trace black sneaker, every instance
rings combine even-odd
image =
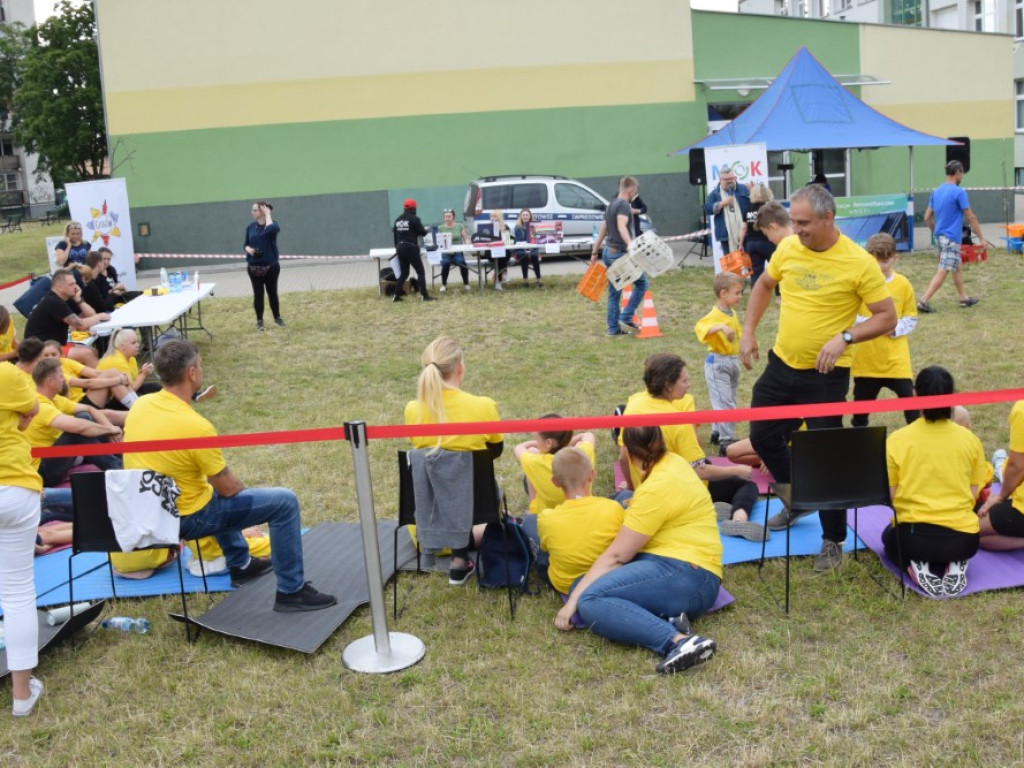
[[[427,302],[430,301],[434,301],[438,300],[434,297],[427,295],[423,295],[425,296],[421,296],[421,301]]]
[[[958,303],[961,308],[968,308],[973,306],[979,303],[980,299],[971,297],[966,298]]]
[[[693,635],[680,640],[656,667],[658,674],[673,674],[705,662],[713,656],[716,650],[716,645],[714,641],[697,635]]]
[[[281,327],[285,327],[285,321],[280,317],[276,317],[274,320],[276,326]]]
[[[466,582],[475,571],[475,561],[469,560],[464,568],[450,568],[449,573],[449,585],[456,586],[460,586],[466,583]]]
[[[917,303],[917,308],[919,312],[924,313],[934,313],[937,311],[927,302],[920,299]]]
[[[809,515],[814,514],[814,510],[791,512],[788,508],[783,508],[782,510],[768,519],[767,524],[768,529],[774,531],[783,530],[790,526],[798,520]]]
[[[716,445],[719,443],[720,436],[718,431],[712,431],[710,437],[710,443]]]
[[[634,320],[626,321],[619,320],[619,326],[622,331],[632,334],[639,333],[641,329],[639,325]]]
[[[232,586],[237,587],[273,569],[272,560],[268,557],[250,557],[250,561],[246,566],[239,568],[231,567],[230,572]]]
[[[273,610],[277,612],[299,612],[319,610],[335,605],[337,601],[335,596],[319,592],[307,581],[299,591],[288,594],[277,591]]]
[[[265,329],[264,324],[262,320],[258,320],[256,324],[256,330],[259,332],[263,332]]]
[[[396,292],[393,296],[392,299],[393,302],[398,302],[403,300],[403,299],[402,295]]]
[[[679,633],[689,636],[691,633],[691,624],[686,614],[682,612],[680,615],[672,617],[668,617],[668,621],[673,624]]]

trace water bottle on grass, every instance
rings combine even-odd
[[[118,630],[122,632],[129,633],[147,634],[150,630],[150,621],[144,618],[116,617],[112,617],[102,622],[102,627],[106,629]]]

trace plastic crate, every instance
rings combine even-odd
[[[1024,224],[1013,223],[1015,224],[1003,225],[1000,227],[1007,230],[1008,237],[1013,238],[1024,238]]]
[[[1011,252],[1021,253],[1024,252],[1024,240],[1020,237],[1007,237],[1003,238],[1007,244],[1007,250]]]
[[[988,254],[985,247],[978,245],[961,245],[961,259],[963,263],[977,263],[987,261]]]
[[[600,261],[590,264],[590,265],[577,286],[577,291],[584,297],[593,302],[599,301],[604,292],[608,282],[605,267]]]

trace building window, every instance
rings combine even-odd
[[[898,25],[909,26],[922,26],[922,5],[921,0],[892,0],[891,9],[891,23]]]
[[[973,0],[970,6],[972,10],[973,22],[973,31],[996,32],[996,13],[994,0]]]
[[[1015,33],[1015,38],[1019,39],[1024,38],[1024,0],[1015,0]]]
[[[1018,132],[1024,132],[1024,80],[1019,79],[1015,81],[1015,130]]]

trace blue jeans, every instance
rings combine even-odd
[[[271,543],[271,558],[277,579],[278,592],[289,594],[296,592],[304,586],[304,578],[300,515],[298,499],[291,490],[284,488],[247,488],[232,497],[223,497],[216,493],[205,507],[195,513],[180,517],[180,536],[188,540],[214,536],[224,553],[227,565],[232,568],[245,567],[250,558],[249,549],[241,530],[251,526],[268,523]]]
[[[648,277],[644,274],[633,284],[631,297],[625,309],[620,312],[621,292],[615,289],[609,281],[608,288],[607,323],[608,333],[620,333],[619,321],[627,322],[633,320],[636,310],[643,300],[648,287]],[[603,250],[603,262],[606,267],[610,267],[614,262],[626,254],[621,251],[614,250],[606,245]]]
[[[630,562],[597,579],[578,600],[578,612],[593,632],[614,642],[642,646],[662,656],[671,649],[677,629],[665,618],[685,613],[691,620],[708,611],[717,599],[721,580],[713,573],[680,560],[644,553],[640,553]]]

